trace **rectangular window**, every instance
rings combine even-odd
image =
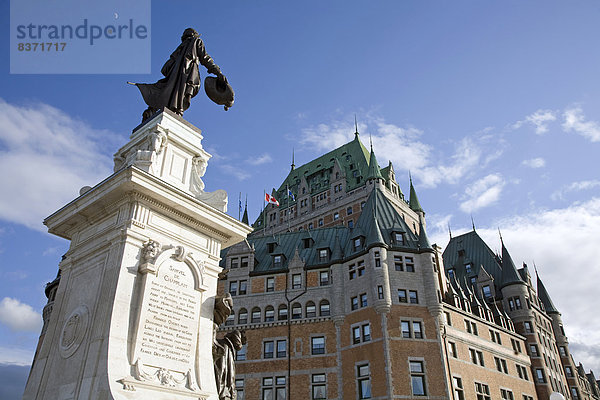
[[[378,284],[377,289],[378,299],[384,299],[384,295],[383,286],[379,285]]]
[[[270,277],[266,278],[266,292],[270,292],[274,291],[275,285],[275,278],[273,277]]]
[[[521,353],[521,347],[520,342],[514,339],[511,339],[511,343],[513,350],[517,353]]]
[[[407,303],[407,293],[405,289],[398,289],[398,294],[399,302],[402,303]]]
[[[369,365],[365,364],[363,365],[357,365],[357,375],[358,387],[359,399],[371,399],[371,387]]]
[[[423,338],[422,327],[421,322],[419,322],[413,321],[412,326],[413,330],[413,334],[414,338],[420,339]]]
[[[329,259],[329,254],[327,249],[323,249],[319,250],[319,262],[322,263],[327,262]]]
[[[248,267],[248,258],[246,255],[245,257],[241,257],[241,268]]]
[[[274,357],[274,342],[272,341],[267,341],[263,342],[263,358],[265,359],[269,359]]]
[[[240,280],[239,283],[239,295],[243,295],[247,294],[247,281],[245,280]]]
[[[501,395],[501,399],[504,400],[514,400],[514,397],[512,391],[505,389],[500,389]]]
[[[352,279],[356,278],[356,273],[355,264],[352,264],[348,266],[349,270],[349,280],[354,280]]]
[[[481,383],[475,382],[475,390],[477,398],[477,400],[491,400],[490,392],[489,390],[489,386],[485,384]]]
[[[367,307],[367,294],[365,293],[361,294],[360,295],[360,306],[363,307]]]
[[[327,398],[326,387],[326,374],[313,374],[311,379],[312,383],[312,400],[324,400]]]
[[[302,278],[301,274],[293,274],[292,277],[292,289],[297,289],[301,288],[302,284]]]
[[[418,296],[417,291],[409,290],[409,300],[411,304],[418,304]]]
[[[451,316],[449,312],[445,311],[444,312],[444,318],[446,325],[451,326],[452,326]]]
[[[489,285],[486,285],[482,287],[482,291],[483,295],[485,298],[489,298],[492,297],[491,289]]]
[[[237,351],[236,352],[236,360],[238,361],[242,361],[246,360],[246,357],[247,345],[243,345],[241,349]]]
[[[572,396],[574,400],[578,400],[580,399],[578,389],[575,387],[571,387],[571,390]]]
[[[458,377],[453,377],[453,381],[454,391],[455,397],[454,395],[455,400],[465,400],[464,394],[464,390],[463,386],[462,379]]]
[[[375,261],[375,266],[376,268],[381,267],[381,260],[378,258],[376,258]]]
[[[395,244],[400,245],[404,244],[404,238],[402,233],[395,232],[393,235]]]
[[[329,271],[321,271],[319,275],[320,277],[320,286],[326,286],[330,284],[329,273]]]
[[[566,349],[564,346],[559,346],[559,350],[560,356],[565,357],[567,356]]]
[[[285,358],[286,356],[286,340],[278,340],[277,343],[277,353],[276,357],[279,358]]]
[[[355,251],[360,249],[361,247],[361,242],[362,242],[360,237],[355,239],[354,239],[353,243]]]
[[[528,333],[532,333],[533,331],[532,325],[531,322],[527,321],[525,321],[524,324],[525,332]]]
[[[358,297],[356,296],[351,298],[351,310],[357,310],[358,308]]]
[[[523,394],[523,400],[534,400],[533,396]]]
[[[260,309],[253,309],[252,311],[251,318],[251,322],[253,323],[257,323],[261,321],[261,313]]]
[[[236,296],[237,294],[238,283],[237,281],[233,281],[229,283],[229,292],[231,295],[232,296]]]
[[[409,338],[411,337],[410,326],[410,321],[401,321],[401,327],[402,337],[405,338]]]
[[[311,340],[311,354],[313,355],[324,354],[325,352],[325,338],[321,336],[319,337],[312,337]]]
[[[237,393],[237,400],[244,400],[244,379],[236,379],[235,382],[235,386]]]
[[[567,377],[573,377],[573,372],[571,367],[569,366],[565,366],[565,372]]]
[[[361,328],[362,330],[362,338],[363,342],[366,342],[371,340],[371,337],[370,324],[363,324]]]
[[[448,342],[448,350],[451,357],[457,358],[457,354],[456,345],[454,342]]]
[[[361,336],[360,327],[358,326],[352,328],[352,332],[353,344],[357,344],[361,342]]]
[[[277,255],[273,257],[273,267],[276,269],[280,269],[282,266],[282,257],[281,255]]]
[[[405,268],[407,272],[415,272],[414,262],[414,258],[412,257],[406,257],[404,258],[405,264]]]
[[[365,271],[364,260],[363,262],[362,260],[358,262],[357,270],[358,274],[359,277],[364,275]]]
[[[232,258],[231,261],[231,269],[238,268],[239,266],[239,259],[237,258]]]
[[[409,361],[411,377],[412,390],[412,394],[416,396],[426,396],[425,385],[425,375],[422,361]]]
[[[536,369],[536,376],[538,383],[546,383],[546,380],[545,375],[543,369]]]
[[[337,212],[335,212],[333,216],[333,220],[335,221],[339,220],[339,213]],[[337,190],[337,185],[336,188]]]
[[[508,374],[507,365],[506,361],[497,357],[494,357],[495,365],[496,363],[496,369],[500,372],[504,372],[502,373]]]
[[[394,256],[394,260],[395,268],[396,271],[403,271],[404,269],[402,260],[402,256]]]

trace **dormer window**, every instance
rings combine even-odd
[[[454,279],[455,277],[455,270],[453,269],[449,269],[448,271],[448,275],[450,279]]]
[[[354,251],[355,251],[359,250],[362,246],[362,237],[358,237],[353,240],[353,245]]]
[[[276,244],[275,242],[270,242],[272,243],[267,243],[267,250],[270,254],[271,253],[275,250]]]
[[[465,269],[467,274],[471,274],[472,270],[472,265],[471,263],[467,263],[466,265],[465,263]]]
[[[403,245],[404,243],[404,237],[403,233],[399,232],[393,232],[392,237],[394,244],[399,245]]]
[[[312,245],[312,239],[310,238],[307,238],[303,239],[303,248],[306,249],[311,247]]]
[[[324,263],[328,261],[329,259],[329,250],[327,249],[320,249],[319,252],[319,263]]]
[[[482,287],[483,296],[486,298],[490,298],[492,296],[491,289],[489,285],[486,285]]]
[[[245,257],[241,257],[241,268],[249,267],[248,266],[248,258],[246,255]]]
[[[458,251],[458,256],[460,257],[465,255],[465,251],[462,249]]]
[[[281,255],[277,255],[273,257],[273,267],[277,269],[281,268],[282,266],[282,257]]]

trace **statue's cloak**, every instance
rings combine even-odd
[[[213,65],[212,60],[206,53],[203,41],[198,37],[187,37],[177,48],[171,55],[169,60],[162,66],[161,73],[166,77],[153,84],[147,84],[137,83],[136,85],[139,89],[146,104],[150,107],[157,109],[166,107],[173,111],[181,114],[184,111],[189,108],[191,98],[197,95],[200,87],[199,63],[205,64],[208,60]]]

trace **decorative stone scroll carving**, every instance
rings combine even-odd
[[[213,192],[204,192],[205,185],[201,178],[203,177],[206,171],[208,160],[201,156],[197,156],[192,159],[192,173],[190,179],[190,192],[192,192],[197,199],[201,200],[214,207],[226,213],[228,200],[226,191],[220,189]]]

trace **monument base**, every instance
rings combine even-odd
[[[225,214],[226,200],[222,193],[207,203],[201,178],[205,170],[196,168],[201,160],[205,168],[210,155],[201,148],[201,131],[179,117],[165,110],[133,132],[128,143],[116,153],[114,174],[44,220],[50,232],[71,241],[70,247],[60,264],[61,278],[45,333],[34,361],[24,395],[24,399],[217,399],[212,358],[213,310],[218,278],[220,249],[240,241],[251,231],[250,227]]]

